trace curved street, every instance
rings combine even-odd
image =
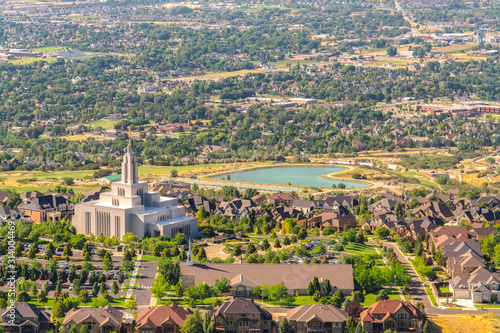
[[[492,313],[499,314],[500,310],[463,310],[459,311],[455,310],[450,310],[434,307],[426,291],[425,286],[425,282],[420,281],[420,279],[413,266],[403,254],[399,248],[393,243],[388,243],[386,242],[382,244],[393,249],[397,255],[400,262],[407,266],[408,266],[408,271],[411,276],[412,281],[410,287],[410,294],[412,303],[415,305],[419,302],[422,302],[425,306],[425,310],[426,314],[433,315],[449,315],[472,314],[481,314]]]

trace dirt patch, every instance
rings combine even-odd
[[[227,259],[230,256],[222,251],[224,249],[225,245],[223,244],[214,244],[216,245],[207,246],[205,249],[206,253],[208,258],[212,259],[213,258],[219,258],[223,260]]]
[[[500,319],[492,314],[485,315],[450,315],[428,316],[432,321],[439,328],[439,332],[446,333],[468,333],[472,332],[477,333],[485,333],[500,332]]]

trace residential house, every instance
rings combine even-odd
[[[345,327],[345,324],[349,317],[348,313],[346,311],[339,309],[334,306],[325,304],[314,304],[310,305],[304,305],[288,310],[286,316],[296,333],[316,332],[329,333],[342,333]]]
[[[267,201],[268,199],[268,204],[271,206],[277,206],[281,205],[288,206],[292,205],[293,203],[297,198],[289,194],[284,193],[286,194],[279,193],[281,194],[276,194],[268,196]]]
[[[55,221],[59,221],[65,216],[72,216],[74,212],[74,204],[66,198],[55,194],[50,194],[39,197],[36,197],[29,200],[18,206],[19,210],[23,210],[27,220],[34,222],[44,222],[50,220]]]
[[[223,215],[229,218],[234,218],[238,220],[242,217],[248,215],[252,211],[259,211],[261,210],[260,206],[256,205],[251,199],[242,199],[236,198],[229,202],[224,201],[220,203],[219,207],[216,209],[215,213]]]
[[[480,267],[486,267],[481,257],[478,256],[473,252],[469,253],[463,254],[462,255],[449,257],[447,260],[447,274],[454,278],[458,276],[470,276],[473,271]]]
[[[421,311],[411,303],[398,300],[380,300],[369,307],[360,314],[360,319],[362,323],[363,329],[370,333],[375,333],[383,332],[386,330],[409,331],[422,332],[423,322],[424,318]]]
[[[109,305],[101,308],[83,308],[77,309],[75,308],[68,311],[62,323],[68,333],[71,326],[76,325],[77,331],[81,331],[81,326],[86,325],[89,329],[89,333],[109,333],[113,332],[122,333],[123,323],[123,313]]]
[[[327,197],[322,201],[326,202],[324,204],[324,210],[322,211],[327,212],[333,210],[337,210],[338,207],[343,207],[349,211],[353,212],[353,211],[359,204],[358,200],[357,198],[353,196],[339,195],[334,195],[336,196],[331,196]]]
[[[26,302],[15,302],[12,308],[2,309],[0,311],[0,325],[5,333],[47,333],[51,325],[50,318],[50,312],[47,310],[41,310],[35,306]]]
[[[24,222],[24,215],[19,212],[19,210],[10,208],[5,206],[0,206],[0,222],[3,222],[11,220],[23,220]]]
[[[475,238],[475,233],[467,230],[467,227],[463,226],[441,226],[431,231],[430,230],[431,239],[436,249],[450,243],[460,240],[466,241]]]
[[[10,192],[4,191],[0,191],[0,203],[6,204],[10,197]]]
[[[392,213],[379,213],[371,219],[367,221],[363,224],[363,228],[369,228],[371,232],[374,232],[377,227],[382,226],[386,227],[390,231],[405,227],[407,226],[406,220]]]
[[[391,199],[384,198],[380,200],[375,202],[368,207],[369,211],[372,213],[379,212],[383,212],[387,213],[394,212],[396,205],[398,201]]]
[[[315,212],[316,209],[320,209],[324,207],[323,206],[324,202],[319,200],[317,201],[313,201],[297,199],[293,201],[293,208],[302,211],[303,215],[308,215]]]
[[[263,202],[267,200],[267,196],[263,194],[259,194],[251,198],[257,205],[261,205]]]
[[[222,332],[243,333],[250,332],[271,333],[273,324],[272,315],[266,310],[262,308],[252,300],[237,297],[230,300],[219,305],[212,310],[210,315],[214,326],[215,332]]]
[[[494,227],[482,227],[480,228],[474,228],[474,231],[476,235],[476,240],[481,240],[485,238],[489,235],[498,233],[498,230]]]
[[[418,207],[412,211],[413,216],[430,216],[441,219],[447,222],[452,220],[455,216],[447,206],[436,201],[431,201],[419,207]]]
[[[298,223],[302,223],[300,222],[306,219],[305,218],[302,214],[302,212],[291,207],[287,207],[282,206],[275,208],[274,208],[269,211],[268,214],[272,216],[272,220],[280,223],[284,221],[285,219],[290,218],[296,218]]]
[[[193,313],[189,308],[184,308],[180,307],[174,303],[173,303],[168,306],[160,306],[146,309],[137,314],[136,325],[137,333],[180,333],[180,328],[184,323],[186,317]]]
[[[453,293],[453,297],[459,299],[469,299],[476,303],[483,303],[496,302],[500,300],[499,296],[500,292],[500,273],[494,273],[483,267],[479,267],[471,273],[470,276],[457,276],[450,280],[449,287],[451,292]]]
[[[354,215],[350,214],[342,215],[336,212],[332,212],[330,213],[322,213],[309,219],[307,222],[308,228],[318,228],[321,230],[328,225],[332,226],[338,230],[350,228],[356,226],[356,219]]]
[[[196,196],[196,195],[192,197],[183,202],[184,207],[185,207],[187,212],[193,214],[195,214],[199,210],[201,206],[203,206],[208,215],[209,214],[213,212],[217,209],[217,206],[212,202],[206,198],[202,196]]]

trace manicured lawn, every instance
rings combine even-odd
[[[355,243],[350,242],[346,247],[345,247],[343,252],[344,252],[356,255],[362,255],[377,254],[374,247],[370,245]]]
[[[307,305],[316,304],[316,303],[313,298],[314,297],[308,296],[297,296],[299,297],[295,297],[295,300],[293,304],[292,302],[292,306],[296,306]],[[265,300],[264,303],[274,305],[280,305],[280,303],[275,301]],[[261,299],[257,299],[260,301],[261,301]]]
[[[448,286],[444,287],[439,287],[439,291],[442,293],[450,293],[450,290]]]
[[[47,63],[52,63],[56,61],[58,59],[52,58],[28,58],[30,59],[25,59],[9,60],[8,62],[15,65],[26,65],[34,63],[34,62],[43,61]]]
[[[102,120],[101,120],[90,123],[88,124],[93,127],[92,128],[96,129],[101,127],[107,130],[112,129],[115,124],[119,123],[119,120],[110,120],[104,119]]]
[[[33,49],[33,51],[42,52],[52,52],[65,51],[68,49],[65,47],[44,47],[42,48],[37,48]]]
[[[43,304],[39,302],[38,302],[37,298],[32,297],[32,300],[29,302],[28,303],[32,304],[38,307],[40,307],[44,306],[48,308],[50,308],[53,306],[54,302],[54,297],[47,297],[48,302]]]
[[[118,298],[114,298],[112,302],[110,302],[110,305],[114,307],[121,307],[123,308],[126,301],[127,300],[125,295],[123,296]],[[131,299],[134,299],[134,296],[132,295]]]
[[[500,304],[492,304],[486,303],[484,304],[475,304],[475,307],[478,309],[482,308],[480,307],[482,306],[484,310],[496,309],[496,310],[500,309]]]
[[[365,297],[365,301],[361,304],[365,307],[367,307],[375,303],[375,300],[380,290],[381,289],[376,289],[374,290],[366,293]],[[395,288],[384,288],[388,293],[389,299],[394,300],[401,300],[398,290]]]
[[[161,257],[151,256],[147,255],[143,255],[142,257],[142,261],[157,261],[161,260]],[[134,260],[137,260],[137,258],[136,256]]]
[[[433,305],[433,306],[437,307],[438,305],[436,300],[434,296],[431,291],[430,286],[426,285],[425,288]]]

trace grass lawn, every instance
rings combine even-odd
[[[34,63],[34,62],[43,61],[47,63],[52,63],[56,61],[58,59],[52,58],[31,58],[27,59],[23,59],[9,60],[8,62],[15,65],[26,65]]]
[[[430,286],[426,285],[425,288],[433,305],[433,306],[437,307],[438,305],[436,300],[434,296],[431,291]]]
[[[444,287],[439,287],[439,291],[442,293],[450,293],[450,290],[448,286]]]
[[[147,255],[143,255],[142,257],[142,261],[157,261],[161,260],[161,257],[151,256]],[[134,261],[137,260],[137,257],[135,257]]]
[[[365,297],[365,301],[360,304],[366,307],[367,307],[375,303],[375,300],[378,294],[381,289],[375,289],[371,291],[366,293]],[[384,288],[388,293],[389,299],[394,300],[401,300],[399,293],[397,289],[398,288]]]
[[[110,303],[111,306],[116,307],[121,307],[123,308],[126,301],[127,300],[125,294],[124,296],[117,298],[113,298],[113,301],[111,302]],[[133,294],[132,297],[129,299],[134,299],[134,298]]]
[[[500,304],[489,303],[486,303],[482,304],[477,304],[473,305],[478,309],[481,309],[479,308],[483,307],[483,309],[488,310],[494,309],[499,310],[500,308]]]
[[[95,129],[101,127],[107,130],[111,129],[116,124],[121,121],[119,120],[110,120],[104,119],[102,120],[101,120],[89,123],[90,126]]]
[[[47,303],[41,304],[37,299],[32,297],[32,300],[29,302],[28,303],[32,304],[38,307],[42,307],[43,306],[45,307],[50,308],[53,306],[55,297],[47,297]]]
[[[299,297],[295,297],[295,301],[292,304],[292,306],[296,306],[307,305],[316,304],[316,303],[313,298],[314,297],[308,296],[297,296]],[[272,305],[280,305],[280,303],[276,301],[265,300],[264,303]]]
[[[343,252],[352,254],[357,255],[361,255],[378,254],[375,250],[374,246],[363,244],[355,243],[351,242],[346,246],[345,247]]]
[[[41,48],[37,48],[33,49],[33,51],[42,52],[54,52],[65,51],[68,49],[65,47],[43,47]]]
[[[417,270],[415,268],[415,270],[417,273],[421,281],[424,282],[425,280],[424,276]],[[414,260],[412,259],[408,259],[412,265],[414,267],[415,267],[414,264]]]

